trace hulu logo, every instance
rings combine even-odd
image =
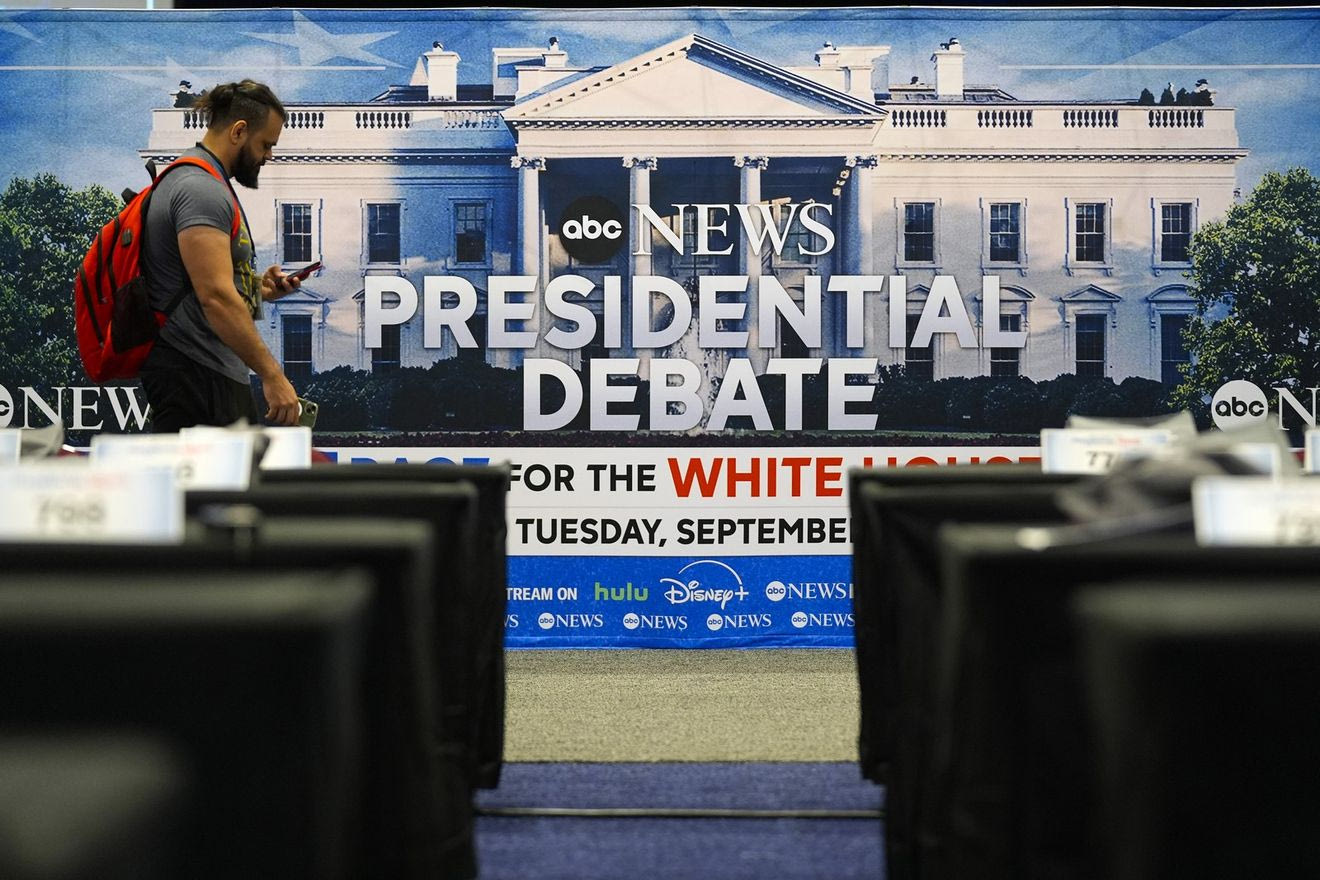
[[[637,588],[630,582],[624,587],[606,587],[597,581],[595,585],[595,593],[594,597],[596,601],[644,601],[648,599],[650,589],[645,587]]]

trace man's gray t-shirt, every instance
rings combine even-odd
[[[245,385],[249,380],[249,368],[212,330],[184,269],[178,245],[178,234],[191,226],[204,225],[222,230],[228,237],[232,229],[235,205],[229,186],[200,168],[183,166],[168,173],[153,191],[146,222],[146,246],[143,260],[151,281],[150,300],[152,307],[163,311],[183,287],[188,290],[160,332],[161,341],[193,360]],[[240,214],[240,233],[231,242],[235,287],[245,300],[255,320],[261,316],[260,276],[256,273],[251,235]],[[184,151],[183,155],[204,159],[223,176],[227,174],[214,157],[199,147]]]

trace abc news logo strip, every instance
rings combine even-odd
[[[506,622],[506,643],[514,647],[663,647],[852,646],[854,626],[850,559],[842,557],[793,557],[763,556],[618,559],[552,557],[511,559]]]

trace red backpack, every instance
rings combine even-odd
[[[153,189],[167,173],[176,168],[189,165],[199,167],[226,184],[217,171],[204,159],[184,156],[164,168],[148,187],[129,199],[116,218],[105,225],[97,235],[83,261],[74,284],[74,313],[79,352],[87,375],[94,382],[134,378],[154,345],[160,330],[186,294],[190,284],[186,283],[161,312],[150,306],[148,280],[142,258],[147,214]],[[231,240],[240,234],[241,210],[236,201]]]

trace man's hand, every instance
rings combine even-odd
[[[300,413],[300,406],[295,389],[281,371],[268,377],[263,377],[263,389],[268,408],[265,418],[270,424],[278,426],[297,426]]]
[[[274,301],[287,295],[300,287],[301,281],[294,276],[283,273],[278,265],[272,265],[266,270],[261,279],[262,296],[264,301]]]

